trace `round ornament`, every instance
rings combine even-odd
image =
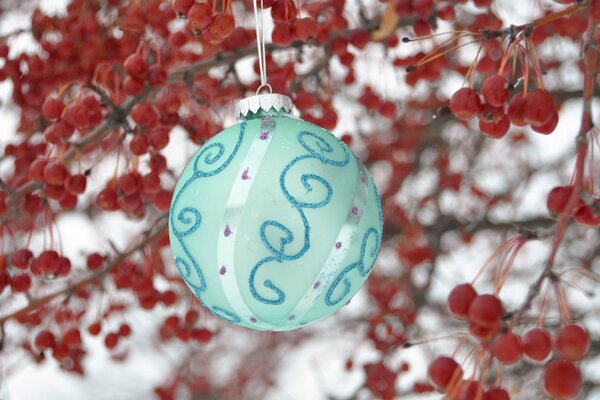
[[[347,146],[328,131],[291,115],[292,105],[288,96],[269,94],[250,97],[239,102],[236,109],[239,122],[211,138],[189,161],[176,185],[169,216],[169,232],[176,265],[187,285],[208,310],[225,320],[251,329],[283,331],[303,327],[330,315],[347,303],[364,283],[372,268],[380,248],[383,224],[379,194],[367,170]]]

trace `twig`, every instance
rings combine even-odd
[[[582,192],[584,184],[585,161],[588,147],[588,133],[593,127],[591,108],[597,74],[598,49],[595,40],[596,24],[591,14],[588,21],[587,41],[585,45],[584,62],[583,108],[581,125],[577,140],[577,152],[573,185],[574,189],[565,208],[564,212],[558,220],[548,256],[543,270],[535,281],[530,287],[527,295],[523,303],[515,313],[512,322],[514,326],[518,325],[526,311],[530,309],[533,301],[539,293],[546,278],[554,276],[552,271],[555,261],[556,255],[575,210]]]

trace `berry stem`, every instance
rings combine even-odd
[[[595,40],[596,26],[593,16],[590,14],[588,21],[588,28],[584,45],[584,77],[583,100],[583,109],[580,129],[577,139],[577,152],[574,173],[573,185],[574,189],[568,201],[563,214],[559,217],[550,249],[544,268],[536,280],[530,287],[527,295],[519,309],[515,312],[512,322],[513,326],[519,325],[526,311],[530,309],[532,303],[539,293],[546,278],[551,276],[557,252],[577,206],[583,186],[584,180],[585,163],[588,146],[588,133],[593,129],[592,112],[592,102],[597,74],[598,48]]]

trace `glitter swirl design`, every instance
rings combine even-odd
[[[190,184],[199,178],[215,176],[226,168],[231,162],[237,153],[241,144],[246,126],[244,121],[240,126],[238,137],[234,147],[226,157],[227,150],[221,142],[213,142],[202,149],[196,157],[193,164],[193,175],[186,180],[173,199],[170,211],[170,229],[180,245],[187,259],[180,257],[175,257],[175,264],[184,280],[192,290],[198,299],[202,302],[200,295],[207,289],[205,280],[200,266],[191,254],[184,239],[197,231],[201,224],[202,219],[200,211],[196,208],[191,206],[186,206],[176,213],[180,198]],[[213,305],[212,310],[222,318],[232,322],[239,322],[239,318],[233,314]]]
[[[296,235],[286,226],[277,220],[267,220],[262,223],[259,229],[259,236],[264,246],[271,255],[262,259],[255,264],[250,273],[249,280],[250,291],[253,297],[258,301],[265,304],[276,305],[282,304],[286,297],[285,293],[269,279],[263,280],[263,286],[273,293],[268,296],[259,293],[256,284],[256,276],[259,270],[266,264],[274,262],[279,263],[296,260],[302,257],[310,249],[310,225],[304,211],[306,208],[315,209],[323,207],[329,203],[333,195],[333,190],[331,185],[326,179],[319,175],[311,173],[305,173],[301,175],[301,183],[306,192],[293,195],[286,184],[286,176],[290,170],[304,160],[316,159],[325,165],[336,167],[343,167],[347,165],[350,159],[350,154],[344,146],[338,143],[338,148],[342,150],[343,159],[332,158],[335,149],[333,145],[321,135],[307,131],[300,131],[297,136],[297,140],[307,153],[296,157],[283,168],[279,178],[279,186],[284,196],[296,211],[302,223],[304,230],[302,236],[303,244],[301,249],[291,254],[286,252],[286,247],[296,241]],[[313,185],[322,185],[326,192],[325,198],[310,199],[310,194],[315,189]],[[271,243],[267,237],[267,230],[280,232],[279,243]],[[275,232],[270,235],[274,236]]]

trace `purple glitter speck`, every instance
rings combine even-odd
[[[362,183],[366,183],[367,181],[365,176],[361,176],[361,179]]]
[[[352,208],[352,212],[354,215],[358,215],[359,211],[358,207],[354,207]]]
[[[267,132],[261,132],[259,136],[259,139],[263,140],[267,140],[269,137],[269,133]]]
[[[316,289],[320,287],[320,281],[318,281],[314,283],[313,288]]]
[[[335,245],[336,249],[340,249],[342,247],[342,243],[341,242],[337,242]]]
[[[257,322],[256,318],[252,317],[250,319],[251,324],[252,323],[256,323]]]
[[[226,267],[224,266],[222,266],[219,271],[220,274],[223,275],[226,273]]]
[[[292,321],[293,319],[294,321],[295,317],[294,315],[290,315],[288,318],[288,320]]]
[[[230,229],[229,225],[226,225],[225,229],[224,230],[224,235],[225,237],[229,237],[232,233],[231,229]]]
[[[246,180],[251,179],[249,175],[248,174],[249,168],[246,168],[243,172],[241,178],[242,180]]]

